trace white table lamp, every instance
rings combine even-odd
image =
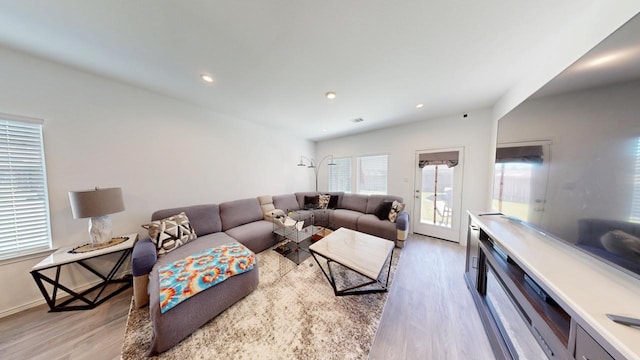
[[[121,188],[111,188],[101,189],[96,187],[94,190],[78,191],[69,191],[69,197],[74,219],[89,218],[89,233],[92,246],[97,246],[111,240],[112,236],[112,223],[109,214],[120,212],[125,210]]]

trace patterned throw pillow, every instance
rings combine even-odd
[[[147,229],[152,242],[156,245],[158,256],[162,256],[191,241],[195,240],[197,236],[191,225],[187,216],[183,211],[181,213],[161,220],[157,220],[147,224],[142,225],[143,228]]]
[[[327,209],[331,196],[329,195],[319,195],[319,200],[318,207],[321,209]]]
[[[397,201],[393,201],[390,212],[389,213],[389,220],[393,223],[395,223],[397,219],[398,214],[404,210],[405,206],[405,204]]]

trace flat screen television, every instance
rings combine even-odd
[[[640,59],[640,16],[636,16],[535,94],[499,120],[493,190],[493,209],[520,220],[544,233],[565,241],[581,249],[624,272],[640,278]]]

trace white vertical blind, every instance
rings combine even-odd
[[[0,114],[0,260],[52,248],[51,243],[47,187],[42,135],[42,121],[17,119]]]
[[[351,192],[351,158],[335,158],[333,162],[337,165],[328,166],[329,170],[329,191],[339,191],[349,193]]]
[[[634,181],[634,186],[632,204],[630,220],[631,221],[640,223],[640,138],[637,138],[636,152]]]
[[[387,194],[387,178],[388,168],[387,164],[388,160],[388,155],[376,155],[374,156],[363,156],[357,158],[357,192],[360,194]]]

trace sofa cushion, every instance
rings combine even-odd
[[[264,217],[259,202],[257,198],[251,198],[247,199],[244,199],[221,203],[220,205],[220,216],[222,223],[222,230],[226,231],[232,228],[256,221],[261,221]]]
[[[354,230],[357,230],[357,222],[358,218],[364,215],[363,213],[356,211],[344,209],[336,209],[331,216],[332,228],[337,229],[343,227]]]
[[[131,257],[132,261],[132,275],[135,277],[149,274],[157,260],[157,251],[155,245],[150,238],[145,238],[138,241],[134,246]]]
[[[143,224],[142,227],[148,230],[149,236],[156,247],[159,256],[162,256],[196,239],[197,235],[191,226],[187,215],[183,212],[160,220],[153,221],[147,224]]]
[[[293,211],[301,209],[301,207],[296,199],[296,195],[292,194],[285,194],[273,196],[273,203],[276,209],[280,209],[285,211],[285,212],[289,211]]]
[[[357,231],[380,237],[388,240],[395,241],[397,233],[396,232],[396,226],[388,220],[382,220],[378,219],[376,215],[371,214],[367,214],[358,218],[357,223]]]
[[[274,245],[276,240],[275,235],[273,232],[273,223],[265,220],[260,220],[232,228],[225,231],[225,233],[235,239],[255,253],[258,253]]]
[[[268,195],[265,195],[257,197],[264,215],[275,209],[275,207],[273,204],[272,196]]]
[[[258,269],[255,265],[253,270],[233,277],[181,303],[171,310],[163,314],[160,312],[158,268],[164,265],[189,256],[223,244],[236,241],[222,231],[201,237],[187,246],[181,247],[159,259],[150,276],[148,288],[150,296],[149,311],[153,326],[152,344],[149,353],[154,354],[165,351],[196,330],[208,321],[257,288],[258,284]]]
[[[340,208],[350,210],[356,211],[362,213],[366,213],[368,199],[368,195],[354,194],[344,194],[340,207]]]
[[[179,213],[184,212],[189,219],[191,225],[199,237],[208,234],[222,231],[222,226],[220,216],[219,206],[216,204],[206,204],[204,205],[197,205],[159,210],[153,213],[150,220],[160,220]]]
[[[380,220],[388,220],[389,218],[389,214],[393,203],[390,201],[382,201],[375,210],[373,214],[374,215]]]
[[[382,202],[387,201],[391,202],[396,201],[402,203],[403,199],[399,196],[387,195],[370,195],[368,199],[366,214],[375,214],[375,212],[378,207]]]
[[[400,213],[404,210],[405,206],[405,204],[397,201],[394,201],[392,205],[391,210],[389,214],[389,220],[393,223],[395,223],[398,215]]]

